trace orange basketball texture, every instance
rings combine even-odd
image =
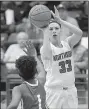
[[[31,9],[29,14],[31,23],[36,26],[40,28],[45,27],[47,25],[48,25],[49,22],[51,18],[51,13],[49,9],[49,8],[44,5],[36,5]]]

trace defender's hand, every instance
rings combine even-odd
[[[37,53],[35,48],[32,42],[29,40],[30,41],[23,42],[23,43],[25,47],[26,48],[22,50],[29,56],[33,56],[37,57]]]

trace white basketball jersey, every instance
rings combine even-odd
[[[50,88],[54,88],[58,89],[57,88],[62,86],[64,87],[68,87],[73,86],[75,81],[74,68],[74,62],[72,52],[70,47],[68,43],[63,41],[61,42],[63,46],[62,48],[58,48],[56,47],[52,44],[51,43],[52,53],[52,60],[45,60],[43,57],[43,53],[41,56],[42,61],[44,65],[45,70],[47,73],[46,78],[46,82],[45,86]],[[41,49],[41,54],[42,52],[42,47]]]

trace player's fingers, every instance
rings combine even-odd
[[[29,41],[26,41],[26,44],[27,48],[31,48],[30,43]]]
[[[55,5],[54,6],[56,16],[58,13],[59,13]]]
[[[53,11],[51,9],[51,13],[54,18],[55,16],[55,15]]]
[[[33,43],[31,42],[33,41],[29,41],[30,43],[31,48],[35,48]]]
[[[30,46],[30,42],[28,41],[26,41],[27,46]]]
[[[24,46],[27,51],[29,51],[29,47],[27,43],[27,41],[22,43],[24,44]]]
[[[24,42],[22,42],[24,46],[25,47],[26,47],[26,43]]]
[[[31,40],[28,41],[28,45],[31,49],[33,46],[33,45],[31,41]]]
[[[55,5],[54,6],[55,11],[57,11],[57,9]]]
[[[23,50],[27,55],[27,51],[23,49]]]

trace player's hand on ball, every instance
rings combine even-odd
[[[32,42],[29,40],[30,41],[23,42],[23,43],[25,47],[26,48],[22,50],[29,56],[33,56],[37,57],[37,53],[35,48]]]
[[[51,13],[55,20],[60,22],[61,20],[60,15],[59,17],[59,13],[56,7],[55,8],[55,4],[54,6],[55,14],[51,9]]]

